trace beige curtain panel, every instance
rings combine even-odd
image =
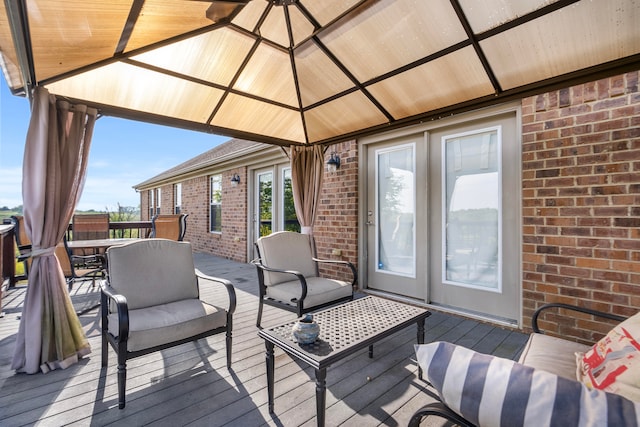
[[[30,374],[68,367],[92,351],[75,312],[67,291],[65,279],[58,260],[54,254],[57,243],[61,242],[84,186],[90,143],[97,114],[97,110],[59,100],[45,89],[39,87],[34,90],[31,119],[27,135],[23,167],[23,203],[26,229],[32,243],[32,262],[21,320],[11,369]]]
[[[324,160],[324,154],[321,146],[291,146],[290,152],[292,175],[292,187],[296,214],[299,220],[302,233],[312,235],[317,211],[318,202],[322,188]]]

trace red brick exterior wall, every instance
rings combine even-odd
[[[524,325],[529,325],[532,312],[543,303],[558,302],[577,304],[623,315],[632,315],[640,306],[640,93],[638,89],[639,71],[625,74],[527,98],[522,101],[523,177],[522,181],[523,225],[523,293]],[[610,329],[609,325],[592,322],[589,316],[573,315],[572,321],[559,324],[554,316],[546,316],[544,326],[561,335],[589,341]]]
[[[189,215],[187,219],[187,231],[184,239],[191,242],[194,252],[205,252],[218,256],[243,262],[247,259],[246,250],[247,220],[248,214],[247,207],[247,185],[246,168],[238,168],[222,172],[222,233],[210,233],[209,228],[209,185],[210,175],[203,176],[183,181],[182,186],[182,212]],[[240,174],[241,182],[236,187],[232,187],[231,180],[234,173]]]
[[[332,175],[325,170],[322,195],[314,229],[314,235],[319,258],[351,261],[357,268],[358,262],[358,147],[355,140],[330,146],[325,154],[325,165],[334,150],[341,160],[341,167]],[[321,268],[320,275],[336,278],[344,278],[345,271],[341,266],[331,268]],[[342,251],[340,256],[332,255],[333,248]]]
[[[149,191],[147,190],[141,190],[140,193],[140,219],[143,221],[150,221],[149,214]]]

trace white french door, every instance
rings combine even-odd
[[[391,142],[378,144],[369,148],[368,162],[369,166],[366,230],[367,236],[367,284],[368,288],[423,299],[425,292],[424,279],[425,273],[424,264],[417,261],[426,257],[425,247],[418,242],[423,225],[417,220],[418,206],[424,198],[424,193],[416,191],[419,180],[422,175],[417,167],[418,151],[423,144],[421,134]]]
[[[276,231],[300,231],[300,225],[297,219],[293,200],[292,187],[291,169],[288,163],[254,171],[254,183],[253,220],[253,243],[259,238],[270,234]]]
[[[485,315],[515,324],[520,316],[520,225],[519,216],[520,155],[515,112],[475,122],[429,132],[429,206],[430,245],[429,298],[430,303],[463,311]]]
[[[367,168],[366,193],[363,216],[366,241],[366,277],[363,282],[367,288],[417,299],[448,309],[494,318],[516,324],[520,316],[520,145],[518,138],[516,110],[506,112],[465,122],[431,124],[419,133],[365,142]]]

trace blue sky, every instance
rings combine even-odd
[[[118,205],[137,207],[140,203],[139,195],[131,187],[212,148],[230,138],[226,137],[110,117],[103,117],[97,120],[92,140],[87,177],[83,193],[77,210],[116,210]],[[0,207],[6,206],[12,208],[22,204],[22,164],[25,140],[30,118],[30,107],[28,99],[12,95],[3,76],[0,80]]]

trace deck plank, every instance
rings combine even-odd
[[[203,273],[230,279],[236,288],[237,304],[234,320],[232,370],[226,368],[225,339],[221,334],[130,360],[127,365],[127,407],[123,410],[117,410],[116,355],[110,348],[107,369],[101,368],[99,314],[97,308],[79,316],[92,348],[92,354],[65,370],[33,375],[15,374],[10,367],[25,289],[22,285],[8,291],[3,299],[6,316],[0,320],[0,425],[5,426],[45,425],[100,426],[108,425],[199,426],[311,426],[316,424],[315,375],[312,369],[292,359],[281,350],[276,349],[275,366],[275,414],[268,413],[265,367],[265,342],[258,337],[255,323],[258,306],[256,270],[254,266],[221,259],[204,254],[193,254],[196,265]],[[369,359],[366,348],[334,364],[327,371],[326,425],[391,426],[406,425],[414,411],[436,398],[425,382],[418,379],[413,347],[416,341],[417,326],[413,325],[375,344],[373,359]],[[436,311],[425,322],[425,342],[442,340],[457,343],[481,352],[516,359],[528,337],[522,333]],[[96,295],[96,290],[87,282],[74,286],[70,294],[77,307],[86,307]],[[266,327],[295,319],[295,314],[265,305],[262,324]],[[210,287],[201,289],[201,297],[210,302],[224,305],[228,299],[223,287]],[[442,420],[430,419],[422,425],[443,426]]]

